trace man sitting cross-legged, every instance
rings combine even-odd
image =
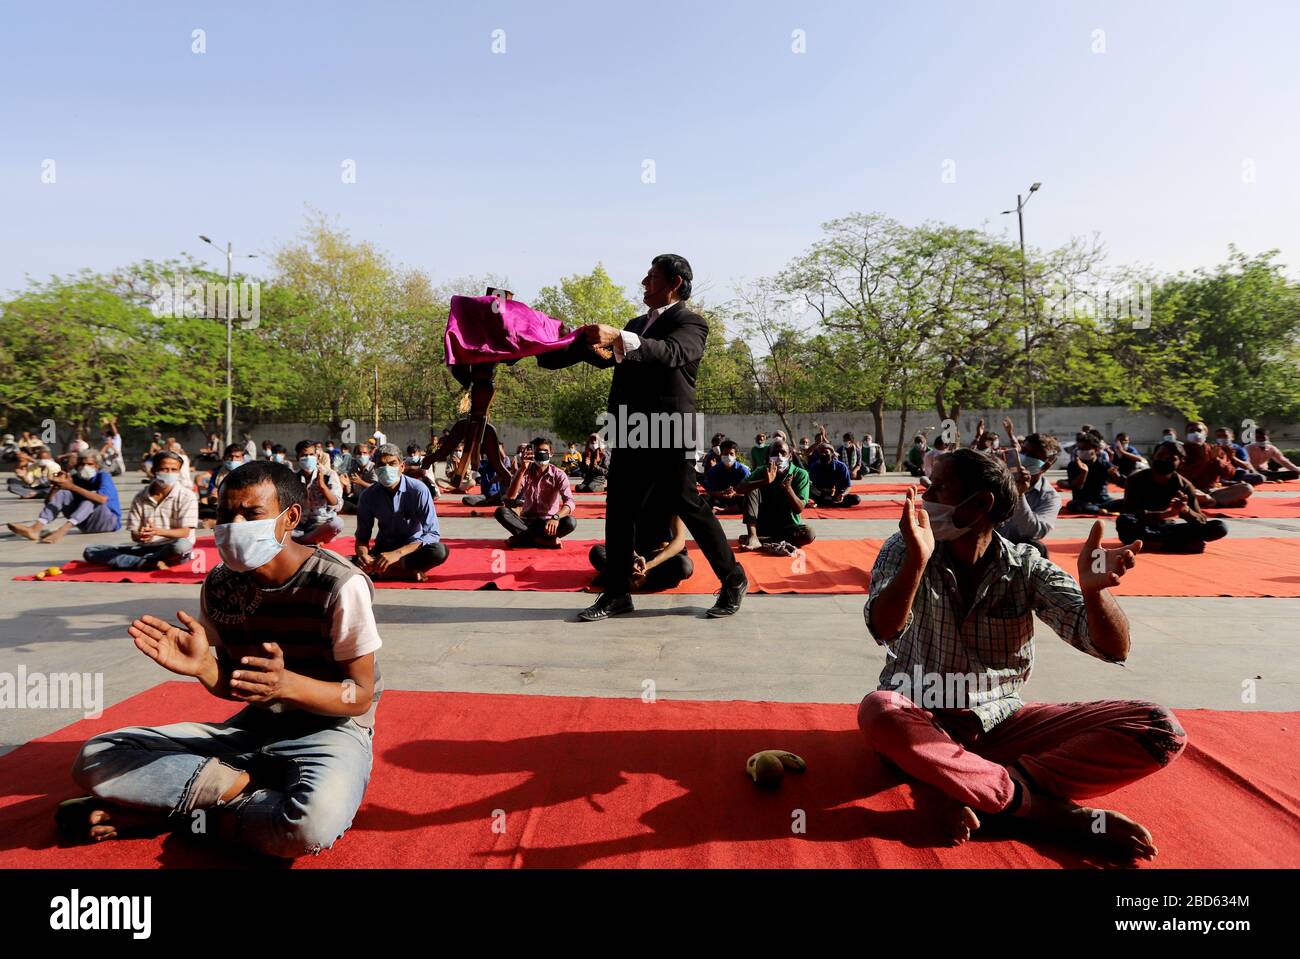
[[[249,705],[225,723],[187,722],[158,727],[128,727],[94,737],[85,744],[73,767],[73,779],[92,796],[63,803],[56,818],[65,837],[96,840],[162,828],[233,842],[273,856],[295,857],[328,849],[350,826],[370,778],[374,716],[382,685],[374,655],[381,645],[372,610],[373,585],[341,556],[291,540],[302,510],[303,486],[288,466],[256,461],[232,473],[221,486],[216,543],[222,561],[204,578],[198,619],[178,611],[179,628],[149,615],[135,620],[129,630],[138,650],[174,673],[198,679],[213,696]]]
[[[747,498],[737,493],[737,488],[748,479],[750,470],[739,461],[738,444],[731,440],[723,440],[720,445],[720,455],[717,463],[705,473],[704,484],[710,504],[715,513],[728,512],[742,512]]]
[[[1300,479],[1300,466],[1293,462],[1275,445],[1270,441],[1268,431],[1262,428],[1257,428],[1255,442],[1248,444],[1246,448],[1251,463],[1257,472],[1261,474],[1269,481],[1284,481]]]
[[[1104,701],[1061,704],[1023,703],[1020,693],[1034,662],[1034,614],[1078,650],[1107,662],[1124,662],[1130,650],[1127,618],[1108,592],[1134,564],[1142,545],[1101,550],[1102,522],[1096,520],[1078,560],[1078,582],[1028,545],[1011,545],[994,530],[1012,511],[1017,489],[1004,462],[986,454],[964,448],[940,457],[921,503],[908,491],[898,532],[885,543],[873,568],[864,616],[871,635],[888,650],[879,689],[864,698],[858,720],[869,746],[913,779],[941,794],[939,823],[953,842],[963,842],[984,823],[1016,829],[1026,823],[1089,846],[1094,858],[1118,865],[1154,857],[1157,849],[1148,830],[1120,813],[1077,805],[1154,773],[1174,761],[1187,739],[1170,710],[1150,702]]]
[[[639,592],[660,592],[674,587],[689,577],[693,571],[693,563],[687,552],[686,527],[679,517],[660,514],[650,515],[638,520],[635,532],[635,550],[630,588]],[[603,543],[592,547],[589,554],[589,561],[598,574],[591,585],[604,591],[605,584],[602,575],[607,565],[607,548]]]
[[[848,492],[851,487],[851,474],[847,464],[837,459],[831,445],[815,446],[810,453],[808,469],[811,499],[814,505],[824,508],[847,508],[856,506],[862,501],[859,495]]]
[[[1180,470],[1186,456],[1185,447],[1174,439],[1159,444],[1153,456],[1150,468],[1133,474],[1130,478],[1116,523],[1116,535],[1126,544],[1140,539],[1149,551],[1177,553],[1203,553],[1206,543],[1223,538],[1229,532],[1224,520],[1208,520],[1198,503],[1197,490]]]
[[[802,522],[801,514],[807,503],[811,489],[808,473],[792,461],[788,440],[779,435],[768,447],[768,460],[766,468],[755,468],[747,481],[737,488],[737,493],[747,496],[744,517],[747,533],[738,541],[741,549],[758,550],[766,543],[787,543],[798,548],[815,540],[813,529]]]
[[[383,444],[377,450],[376,482],[363,491],[358,500],[355,564],[374,578],[422,582],[429,570],[445,563],[449,554],[448,547],[440,541],[440,530],[435,506],[428,485],[422,480],[405,476],[407,467],[400,450],[395,444]],[[377,525],[378,530],[371,550],[371,531]]]
[[[511,547],[539,546],[545,548],[560,548],[560,540],[576,530],[576,520],[571,516],[576,506],[567,474],[551,462],[552,450],[550,440],[538,436],[531,445],[531,463],[521,454],[510,486],[504,500],[507,505],[500,506],[494,514],[497,521],[512,534],[506,542]]]
[[[86,562],[127,570],[150,569],[163,570],[188,559],[194,546],[199,508],[197,493],[180,483],[181,459],[176,453],[165,450],[156,454],[152,462],[152,482],[134,497],[126,524],[134,544],[125,546],[97,545],[87,547],[82,554]]]
[[[89,448],[78,453],[75,476],[61,472],[50,476],[51,491],[37,520],[29,525],[10,523],[7,529],[29,540],[51,544],[57,542],[73,528],[85,533],[117,532],[121,526],[121,513],[117,490],[109,474],[99,469],[97,453]],[[44,528],[61,514],[67,521],[57,528]]]

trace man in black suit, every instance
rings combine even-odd
[[[718,601],[707,613],[712,618],[737,613],[749,583],[708,503],[697,492],[694,464],[698,418],[695,407],[696,378],[708,333],[707,321],[684,305],[691,293],[692,269],[684,258],[671,253],[655,257],[642,283],[648,313],[631,321],[624,330],[604,325],[589,325],[568,349],[538,356],[539,366],[555,370],[585,361],[599,367],[615,366],[606,430],[613,451],[609,463],[606,533],[607,566],[602,577],[604,592],[579,617],[589,622],[633,611],[630,586],[633,569],[636,522],[641,515],[679,515],[723,586]],[[637,430],[638,423],[674,424],[678,428]]]

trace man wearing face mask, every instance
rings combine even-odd
[[[202,814],[207,835],[277,857],[294,858],[328,849],[350,826],[370,778],[374,719],[383,684],[374,655],[381,645],[372,610],[373,585],[341,556],[293,542],[290,534],[300,520],[302,484],[286,465],[250,462],[222,483],[216,543],[222,562],[208,572],[201,591],[199,618],[178,611],[179,627],[149,615],[135,620],[128,631],[142,653],[177,675],[196,678],[215,697],[245,704],[246,708],[224,723],[189,722],[156,728],[133,726],[96,736],[84,745],[73,767],[73,779],[92,795],[62,803],[55,818],[64,837],[101,842],[145,825],[189,832]]]
[[[609,455],[597,434],[591,434],[582,455],[581,482],[577,487],[577,492],[592,493],[604,492],[607,488],[609,465]]]
[[[1179,467],[1179,472],[1196,488],[1196,499],[1202,508],[1243,506],[1254,492],[1250,483],[1234,481],[1235,470],[1228,451],[1219,445],[1207,442],[1208,428],[1204,422],[1195,421],[1187,423],[1186,436],[1186,457]]]
[[[327,544],[342,532],[343,524],[336,514],[342,503],[342,486],[337,474],[331,466],[328,454],[321,452],[319,444],[304,439],[297,444],[298,476],[304,487],[303,517],[293,535],[296,540],[305,545]]]
[[[724,440],[720,445],[721,454],[717,463],[705,474],[705,487],[708,493],[710,503],[715,512],[742,512],[747,498],[737,493],[737,488],[749,478],[749,469],[739,462],[738,446],[734,441]]]
[[[154,456],[151,483],[134,497],[126,523],[134,544],[126,546],[94,545],[84,549],[83,559],[88,562],[125,570],[152,569],[162,570],[188,560],[194,544],[199,511],[198,494],[180,483],[181,458],[170,451],[162,451]],[[234,446],[239,451],[242,455],[242,447]]]
[[[531,444],[532,462],[519,464],[504,498],[505,505],[500,506],[494,514],[497,521],[512,534],[506,543],[513,548],[531,547],[559,548],[561,539],[576,530],[576,520],[571,516],[576,506],[567,475],[551,461],[552,449],[550,441],[543,437],[536,437]]]
[[[505,490],[502,478],[485,453],[481,458],[477,472],[477,479],[480,490],[479,494],[467,495],[462,498],[462,504],[470,507],[489,506],[500,506]],[[508,470],[512,470],[512,460],[507,454],[504,444],[498,444],[502,464]]]
[[[846,464],[837,458],[831,446],[827,444],[815,446],[809,454],[810,497],[813,504],[823,508],[849,508],[859,505],[861,496],[847,492],[851,487],[851,474]]]
[[[1089,857],[1121,866],[1156,856],[1155,840],[1143,826],[1117,811],[1088,808],[1077,802],[1109,793],[1167,767],[1183,750],[1187,736],[1169,710],[1149,702],[1025,703],[1020,696],[1034,663],[1035,615],[1077,650],[1109,663],[1123,663],[1131,649],[1127,618],[1109,592],[1135,563],[1142,544],[1102,550],[1103,523],[1097,519],[1079,556],[1076,579],[1026,545],[1011,545],[994,530],[1011,515],[1018,494],[1005,462],[974,450],[958,449],[939,458],[921,504],[909,490],[897,533],[885,542],[872,570],[864,617],[871,636],[888,651],[878,690],[864,698],[857,718],[869,746],[913,779],[945,796],[939,823],[954,843],[964,842],[990,817],[1008,831],[1030,824],[1039,832],[1086,847]]]
[[[385,444],[377,450],[376,483],[363,491],[358,501],[355,563],[374,579],[392,579],[423,582],[427,572],[445,562],[449,554],[448,547],[440,541],[439,523],[432,496],[425,482],[405,476],[406,466],[400,449],[395,444]],[[371,532],[377,525],[377,531],[372,549]]]
[[[1101,444],[1091,433],[1077,433],[1073,459],[1067,465],[1067,484],[1073,495],[1065,509],[1067,513],[1091,515],[1112,514],[1118,511],[1118,500],[1111,497],[1109,491],[1112,469],[1110,461],[1101,448]]]
[[[117,490],[110,475],[98,468],[98,456],[92,449],[79,452],[75,474],[57,473],[51,479],[51,491],[37,520],[30,525],[8,524],[9,531],[29,540],[52,544],[58,542],[73,528],[85,533],[115,532],[121,528],[121,513]],[[45,527],[61,514],[67,521],[57,529]]]
[[[1055,527],[1061,507],[1061,496],[1047,479],[1046,473],[1055,463],[1061,452],[1059,441],[1049,434],[1032,433],[1023,439],[1018,453],[1019,467],[1010,469],[1016,485],[1017,498],[1010,517],[998,527],[998,533],[1013,544],[1026,543],[1033,546],[1044,558],[1049,554],[1044,541]]]
[[[1250,461],[1249,455],[1244,446],[1236,442],[1233,430],[1222,426],[1216,430],[1215,441],[1224,451],[1234,469],[1233,481],[1249,483],[1252,487],[1260,485],[1267,481],[1264,475],[1256,471]]]
[[[355,512],[358,498],[364,490],[376,482],[375,465],[373,461],[373,448],[367,443],[362,442],[356,445],[350,468],[346,476],[341,477],[344,493],[344,511]]]
[[[1222,538],[1229,532],[1223,520],[1208,520],[1198,502],[1197,489],[1178,471],[1186,456],[1186,448],[1174,439],[1160,445],[1154,453],[1150,468],[1133,474],[1129,479],[1116,523],[1116,532],[1121,541],[1127,543],[1141,540],[1148,551],[1179,553],[1203,553],[1206,543]]]
[[[794,547],[802,547],[816,539],[813,530],[803,522],[801,515],[810,495],[811,486],[808,473],[792,460],[788,444],[784,438],[776,438],[768,448],[769,458],[766,469],[753,471],[748,480],[737,488],[737,493],[746,497],[744,517],[746,535],[741,537],[739,547],[745,550],[758,550],[765,544],[787,543]]]
[[[221,465],[208,475],[204,492],[198,499],[200,517],[206,519],[215,517],[219,498],[218,492],[221,484],[229,474],[242,466],[246,459],[246,449],[240,444],[230,444],[224,448]]]

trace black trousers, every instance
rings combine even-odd
[[[834,502],[834,490],[820,490],[815,488],[810,491],[813,504],[822,508],[847,508],[859,505],[861,498],[859,494],[846,493],[840,502]]]
[[[669,558],[649,571],[644,584],[641,588],[641,592],[660,592],[674,587],[689,577],[693,572],[693,563],[684,548],[683,551]],[[607,551],[605,544],[597,544],[589,551],[589,561],[598,574],[593,584],[604,590],[604,572],[608,564]]]
[[[1157,524],[1145,522],[1136,515],[1124,514],[1116,518],[1116,532],[1122,543],[1129,544],[1140,538],[1145,543],[1152,543],[1171,551],[1185,550],[1194,544],[1214,541],[1228,535],[1227,524],[1221,520],[1208,520],[1204,523],[1182,520],[1165,521]]]
[[[497,521],[513,535],[539,537],[546,536],[545,527],[548,521],[544,518],[526,519],[504,506],[500,506],[494,514]],[[560,539],[572,533],[576,528],[576,520],[570,515],[559,520],[556,538]]]
[[[608,566],[603,576],[605,592],[619,596],[628,593],[633,560],[637,518],[647,515],[676,515],[685,524],[719,581],[726,586],[739,586],[745,576],[709,503],[698,493],[693,458],[687,458],[681,449],[636,449],[620,448],[610,463],[605,529]]]
[[[816,537],[812,528],[805,524],[792,524],[785,526],[764,525],[760,522],[762,498],[766,490],[768,495],[785,495],[784,491],[767,486],[754,488],[748,494],[743,518],[746,526],[754,526],[761,542],[788,542],[795,546],[803,546],[812,542]]]

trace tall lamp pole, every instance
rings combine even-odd
[[[231,314],[233,255],[233,245],[229,241],[225,250],[226,262],[226,294],[225,298],[226,328],[226,381],[225,420],[225,446],[230,446],[233,442],[233,389],[232,366],[232,318]],[[210,238],[204,235],[198,235],[201,240],[219,250]],[[255,258],[256,254],[248,254],[247,258]]]
[[[1015,209],[1002,211],[1003,216],[1014,212],[1018,215],[1021,266],[1022,270],[1022,299],[1025,346],[1025,366],[1026,382],[1029,393],[1029,433],[1037,432],[1036,421],[1036,403],[1030,352],[1030,334],[1024,230],[1023,210],[1034,193],[1040,189],[1042,182],[1034,182],[1030,187],[1027,196],[1017,195],[1017,203]]]

